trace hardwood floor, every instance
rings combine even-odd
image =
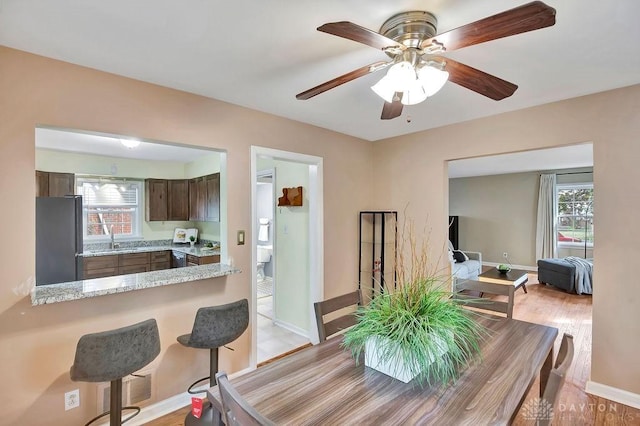
[[[530,273],[527,285],[528,295],[519,289],[516,293],[514,311],[514,318],[526,321],[548,325],[558,328],[559,332],[554,348],[554,353],[557,354],[563,333],[573,334],[575,352],[572,364],[567,374],[564,386],[561,390],[558,404],[554,412],[553,425],[640,425],[640,410],[625,405],[587,394],[584,390],[590,374],[591,362],[591,338],[592,296],[580,296],[564,292],[553,287],[539,284],[537,280],[537,274]],[[527,403],[538,396],[539,384],[537,380],[513,422],[514,426],[535,425],[535,420],[527,420]]]
[[[591,363],[591,323],[592,301],[591,296],[581,296],[569,294],[551,287],[538,284],[537,274],[529,274],[529,281],[527,285],[528,295],[521,290],[516,291],[514,314],[515,319],[543,324],[559,328],[559,333],[555,346],[556,354],[564,332],[574,335],[575,355],[564,386],[561,391],[560,400],[554,416],[554,425],[605,425],[609,426],[626,425],[640,425],[640,411],[622,404],[589,395],[584,392],[585,384],[589,378]],[[180,426],[184,424],[184,418],[189,410],[189,406],[149,423],[153,426]],[[526,419],[528,401],[537,397],[539,386],[536,381],[514,421],[514,426],[535,425],[535,420]]]

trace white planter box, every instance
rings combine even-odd
[[[379,359],[378,354],[385,350],[378,347],[381,343],[384,344],[384,339],[377,337],[370,337],[365,344],[365,366],[372,368],[389,376],[406,383],[410,382],[417,374],[412,374],[402,362],[397,349],[387,362]],[[424,370],[438,356],[442,356],[446,351],[446,344],[440,340],[440,343],[436,343],[437,351],[426,364],[422,366]]]

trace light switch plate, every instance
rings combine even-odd
[[[237,231],[237,245],[244,245],[245,243],[245,231],[243,230],[239,230],[241,231]]]

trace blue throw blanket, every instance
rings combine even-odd
[[[593,267],[592,263],[584,259],[576,257],[566,257],[564,260],[574,265],[576,270],[575,277],[574,290],[578,295],[583,294],[592,294],[592,271]]]

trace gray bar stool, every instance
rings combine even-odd
[[[70,370],[70,376],[72,381],[95,382],[110,382],[110,410],[90,420],[86,426],[107,415],[110,415],[110,425],[120,425],[134,417],[140,412],[140,407],[122,407],[122,378],[139,370],[155,359],[160,352],[160,342],[156,319],[150,319],[139,323],[112,330],[84,335],[79,340],[77,344],[74,362]],[[122,422],[122,410],[137,410]]]
[[[210,350],[210,361],[209,376],[200,379],[189,386],[188,392],[192,394],[202,393],[192,390],[196,385],[208,379],[211,387],[216,385],[215,375],[218,371],[218,348],[235,340],[247,329],[249,321],[249,312],[247,298],[238,301],[223,305],[199,308],[197,312],[191,334],[180,335],[177,339],[180,344],[189,347]],[[198,420],[189,413],[185,420],[185,425],[206,424],[213,422],[213,412],[210,402],[203,409],[202,417]]]

